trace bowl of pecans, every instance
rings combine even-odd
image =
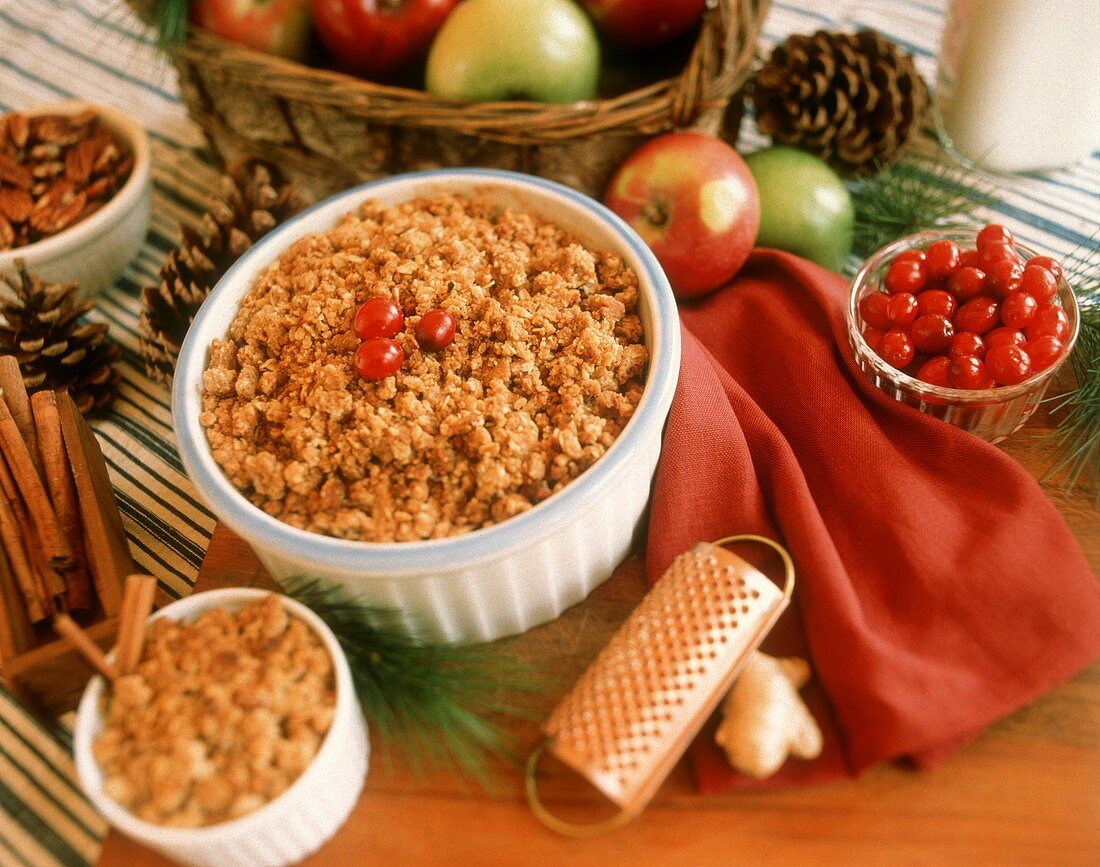
[[[369,755],[367,730],[343,653],[331,631],[310,609],[286,597],[255,589],[235,588],[200,593],[164,607],[152,616],[135,642],[125,641],[121,628],[118,648],[104,664],[114,678],[94,677],[81,698],[74,729],[74,759],[81,786],[96,809],[117,829],[178,863],[240,867],[296,863],[321,846],[347,819],[363,786]]]
[[[540,178],[493,169],[422,171],[375,181],[337,195],[281,225],[248,251],[214,288],[187,335],[174,378],[172,409],[181,458],[199,493],[222,521],[249,542],[276,581],[306,574],[345,587],[372,604],[401,611],[408,629],[451,641],[484,641],[515,634],[555,617],[602,582],[627,555],[643,518],[679,371],[680,325],[669,283],[646,244],[615,214],[582,193]]]
[[[0,116],[0,272],[12,270],[15,260],[24,259],[29,270],[52,282],[76,281],[85,295],[97,294],[113,282],[137,254],[149,227],[151,203],[150,144],[144,128],[130,116],[112,107],[78,101],[67,101]]]

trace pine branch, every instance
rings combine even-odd
[[[903,236],[925,229],[958,227],[968,225],[963,219],[979,208],[992,206],[998,201],[992,191],[974,184],[969,178],[966,168],[936,160],[922,164],[911,158],[885,168],[860,183],[853,191],[853,202],[855,207],[854,252],[861,258],[865,258],[884,245]]]
[[[379,736],[401,747],[414,771],[421,773],[426,765],[444,767],[462,777],[468,776],[487,790],[492,788],[492,768],[502,760],[516,761],[515,741],[500,726],[500,717],[533,717],[526,700],[546,689],[528,665],[487,645],[429,644],[407,634],[399,611],[366,605],[345,589],[314,579],[296,579],[285,585],[286,593],[311,609],[331,628],[344,649],[363,711]]]
[[[1089,251],[1083,255],[1071,256],[1064,265],[1067,281],[1074,289],[1078,304],[1080,317],[1079,335],[1070,362],[1076,378],[1077,388],[1058,396],[1052,412],[1066,411],[1053,435],[1053,443],[1063,454],[1047,475],[1060,478],[1067,491],[1082,483],[1096,486],[1096,499],[1100,505],[1100,245],[1095,234],[1090,240]]]
[[[189,5],[189,0],[149,0],[153,14],[152,19],[156,34],[157,45],[160,49],[170,52],[182,45],[185,39],[188,25]]]

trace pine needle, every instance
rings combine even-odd
[[[928,161],[923,164],[911,158],[885,168],[860,183],[852,193],[855,208],[854,251],[862,260],[886,244],[901,237],[924,229],[961,227],[969,224],[963,219],[979,208],[991,206],[998,201],[993,192],[970,181],[966,168],[939,160]]]
[[[529,718],[534,715],[525,700],[546,690],[530,666],[487,645],[430,644],[408,635],[401,612],[367,605],[345,589],[314,579],[295,579],[283,586],[287,594],[311,609],[333,630],[347,658],[360,703],[375,733],[401,749],[415,773],[422,774],[426,766],[445,768],[464,780],[467,776],[487,790],[493,790],[493,769],[503,761],[514,762],[518,756],[514,740],[501,726],[500,717]]]
[[[149,0],[153,12],[152,21],[156,33],[157,47],[170,53],[183,44],[187,32],[189,8],[189,0]]]
[[[1100,505],[1100,245],[1094,233],[1085,254],[1070,257],[1064,265],[1067,281],[1073,288],[1078,302],[1080,317],[1079,335],[1070,361],[1077,383],[1077,388],[1058,396],[1051,412],[1065,412],[1052,438],[1062,456],[1047,475],[1059,478],[1066,489],[1071,491],[1080,483],[1096,486],[1096,501]]]

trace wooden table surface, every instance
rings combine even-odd
[[[434,863],[462,865],[545,864],[660,864],[835,863],[1100,864],[1100,661],[1028,707],[997,723],[936,769],[925,773],[883,764],[855,780],[797,789],[735,792],[703,796],[694,792],[685,763],[680,763],[641,818],[603,837],[585,841],[559,838],[536,821],[526,806],[519,771],[508,777],[494,798],[465,791],[446,775],[418,779],[403,767],[388,771],[375,760],[356,810],[337,836],[305,863],[313,865]],[[509,641],[516,653],[561,676],[562,692],[571,685],[646,591],[641,561],[632,557],[593,595],[555,621]],[[195,590],[229,586],[270,586],[270,581],[245,543],[221,527],[210,544]],[[1068,496],[1049,485],[1047,490],[1080,541],[1095,574],[1100,574],[1100,517],[1090,488]],[[546,801],[562,814],[580,817],[597,811],[600,799],[560,768],[547,764]],[[138,867],[168,863],[112,831],[98,861],[104,867]],[[1048,465],[1040,450],[1047,422],[1040,418],[1012,439],[1005,449],[1039,477]],[[515,730],[526,747],[538,740],[536,722]],[[560,696],[546,695],[547,713]]]

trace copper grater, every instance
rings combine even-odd
[[[533,811],[550,828],[571,836],[590,836],[628,821],[642,811],[731,686],[751,652],[756,649],[786,607],[793,589],[794,572],[789,553],[774,541],[758,536],[735,536],[712,543],[701,543],[677,557],[542,726],[545,739],[532,753],[528,764],[527,795]],[[594,825],[576,825],[554,817],[539,801],[535,777],[538,760],[544,750],[555,756],[621,808],[612,820]],[[785,585],[782,589],[748,563],[721,545],[734,542],[759,542],[779,551],[786,569]]]

